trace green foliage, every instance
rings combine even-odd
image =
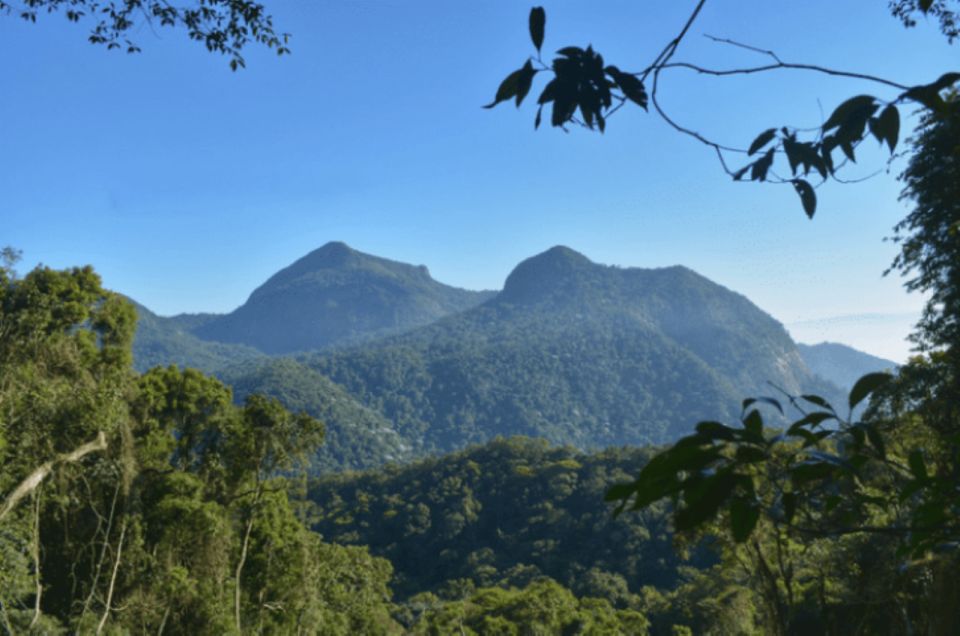
[[[326,424],[326,442],[318,451],[311,463],[312,472],[327,472],[332,470],[361,469],[380,465],[385,462],[397,462],[410,458],[409,447],[393,429],[389,421],[381,414],[362,405],[341,387],[316,371],[291,359],[281,358],[260,362],[253,362],[224,369],[219,375],[231,387],[238,402],[252,394],[268,395],[277,399],[290,410],[308,413]]]
[[[478,590],[463,600],[443,604],[438,607],[427,609],[410,631],[411,634],[433,635],[452,634],[542,635],[575,633],[596,636],[622,634],[645,636],[648,632],[649,623],[642,613],[630,610],[616,610],[607,600],[590,598],[578,599],[569,591],[550,579],[541,579],[522,589],[487,588]]]
[[[193,368],[208,373],[215,373],[229,366],[263,357],[262,353],[250,346],[236,343],[232,344],[203,340],[192,333],[196,328],[215,317],[210,315],[190,316],[160,317],[141,305],[131,301],[137,312],[137,328],[133,345],[134,367],[142,373],[154,367],[175,364],[183,368]]]
[[[601,496],[608,485],[636,471],[650,455],[649,449],[611,450],[589,456],[570,448],[552,448],[543,441],[511,437],[440,458],[374,471],[325,476],[311,482],[310,497],[316,505],[313,528],[332,542],[369,546],[372,553],[390,560],[396,571],[395,589],[403,600],[424,592],[443,593],[449,581],[464,580],[477,587],[500,585],[522,587],[542,576],[552,577],[580,596],[602,596],[619,608],[637,607],[635,595],[644,584],[670,589],[677,581],[678,555],[674,555],[663,509],[613,520]],[[708,563],[708,556],[697,551],[698,564]]]
[[[324,433],[321,423],[306,415],[292,414],[271,398],[251,394],[239,408],[225,385],[192,369],[156,368],[141,376],[130,369],[135,312],[123,298],[104,290],[90,268],[60,272],[39,268],[18,279],[6,261],[0,272],[0,480],[0,624],[9,633],[160,633],[218,634],[244,632],[286,634],[299,630],[324,634],[396,633],[399,628],[390,617],[389,565],[360,549],[326,545],[305,526],[296,512],[304,506],[293,498],[298,474],[315,453]]]
[[[925,115],[911,144],[915,152],[901,178],[904,185],[901,199],[912,203],[913,209],[895,228],[894,240],[900,244],[901,250],[890,268],[910,277],[906,283],[907,290],[929,293],[923,318],[915,339],[925,350],[960,344],[960,141],[960,98],[954,93],[947,103],[954,107],[947,116]]]

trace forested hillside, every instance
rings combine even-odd
[[[312,527],[328,542],[368,546],[372,553],[390,560],[395,572],[394,589],[401,601],[422,592],[447,593],[494,585],[521,586],[546,575],[580,595],[603,597],[617,603],[627,603],[629,594],[639,594],[644,585],[671,590],[678,582],[680,560],[672,548],[672,538],[663,509],[613,518],[603,496],[610,484],[624,481],[636,474],[654,452],[650,449],[614,449],[590,455],[569,447],[551,447],[546,441],[527,438],[506,438],[439,458],[373,471],[326,476],[310,482],[309,497],[317,506]],[[695,562],[702,567],[712,559],[702,554]]]
[[[208,373],[212,373],[229,365],[264,356],[258,350],[243,344],[230,344],[204,340],[193,334],[195,328],[216,317],[212,315],[185,315],[170,317],[158,316],[142,305],[131,300],[137,314],[137,324],[133,346],[134,367],[142,373],[153,367],[174,364],[183,368],[194,368]]]
[[[316,371],[291,359],[259,360],[227,368],[220,373],[220,378],[233,389],[235,400],[240,404],[248,395],[261,394],[276,398],[289,409],[296,412],[307,412],[325,423],[326,441],[315,455],[311,464],[311,472],[325,472],[373,467],[389,462],[402,462],[412,457],[411,448],[394,429],[391,423],[379,412],[361,404],[341,387]]]
[[[680,266],[656,270],[624,269],[597,265],[572,250],[559,246],[520,264],[508,278],[503,291],[488,303],[405,334],[347,349],[305,356],[300,360],[342,386],[361,403],[382,413],[417,453],[451,451],[501,435],[527,435],[588,449],[612,445],[657,443],[676,438],[698,419],[735,417],[743,395],[812,392],[835,395],[838,391],[810,373],[783,327],[744,298]]]

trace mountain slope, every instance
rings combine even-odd
[[[313,472],[323,472],[361,469],[380,465],[386,462],[399,462],[410,459],[410,448],[392,428],[390,422],[379,413],[362,405],[338,386],[325,377],[293,360],[285,359],[263,359],[234,366],[219,372],[220,379],[233,388],[235,401],[242,402],[248,395],[256,393],[278,398],[289,410],[306,412],[324,422],[326,430],[325,441],[311,465]]]
[[[682,267],[648,270],[600,266],[568,248],[558,247],[520,263],[508,277],[502,294],[482,305],[405,334],[352,348],[306,356],[302,361],[342,386],[366,405],[384,414],[418,453],[453,450],[503,434],[537,436],[587,449],[612,445],[657,443],[676,438],[700,419],[735,418],[742,398],[772,392],[768,380],[789,392],[816,392],[836,396],[831,387],[811,374],[782,326],[742,297]]]
[[[895,362],[874,356],[845,345],[827,342],[814,345],[800,344],[796,345],[805,362],[812,372],[846,390],[851,389],[858,378],[868,373],[883,371],[895,370],[899,365]]]
[[[274,275],[252,293],[246,303],[234,311],[201,324],[193,332],[205,340],[248,345],[268,354],[279,354],[320,349],[337,344],[360,341],[417,327],[479,304],[491,296],[492,292],[474,292],[444,285],[432,279],[426,267],[409,265],[365,254],[338,242],[331,242],[305,256]]]
[[[169,317],[158,316],[142,305],[130,300],[138,314],[137,328],[133,345],[134,367],[142,372],[152,367],[174,364],[178,366],[195,368],[210,374],[226,366],[263,356],[259,351],[244,345],[204,341],[190,332],[192,328],[213,318],[211,314],[184,315]]]

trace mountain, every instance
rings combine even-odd
[[[895,370],[899,365],[895,362],[874,356],[845,345],[827,342],[823,342],[815,345],[797,344],[798,349],[807,365],[814,373],[846,390],[850,390],[858,378],[868,373],[882,371]]]
[[[327,378],[289,358],[252,360],[221,370],[218,374],[221,380],[232,387],[235,400],[240,404],[250,394],[256,393],[278,398],[288,410],[306,412],[325,423],[325,441],[311,464],[314,473],[368,468],[390,462],[401,462],[411,458],[410,447],[394,430],[390,422],[379,412],[363,405]]]
[[[138,319],[133,348],[135,369],[142,372],[152,367],[174,364],[183,367],[192,367],[208,373],[212,373],[226,366],[263,356],[257,349],[243,345],[204,341],[191,332],[194,328],[216,318],[214,314],[187,314],[171,317],[160,317],[135,301],[128,299],[137,311]]]
[[[783,326],[742,297],[681,266],[658,269],[624,269],[599,265],[567,247],[557,247],[520,263],[508,277],[502,292],[488,302],[407,333],[351,347],[302,356],[300,361],[337,383],[360,402],[384,415],[417,454],[455,450],[496,437],[520,434],[587,449],[626,444],[662,443],[686,433],[701,419],[736,419],[743,397],[776,393],[768,381],[791,393],[814,392],[836,400],[839,391],[810,372]]]
[[[447,286],[432,279],[427,268],[384,259],[359,252],[340,242],[331,242],[312,252],[275,274],[253,292],[245,303],[231,313],[202,322],[191,331],[203,340],[244,344],[271,355],[321,349],[334,345],[365,340],[399,332],[430,323],[442,317],[478,305],[492,296],[493,292],[475,292]]]

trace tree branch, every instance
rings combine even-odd
[[[38,467],[19,484],[6,499],[0,511],[0,523],[15,506],[20,500],[34,491],[46,478],[52,471],[55,466],[62,463],[75,463],[90,453],[107,450],[107,443],[105,434],[101,431],[94,440],[78,447],[72,451],[47,462]]]

